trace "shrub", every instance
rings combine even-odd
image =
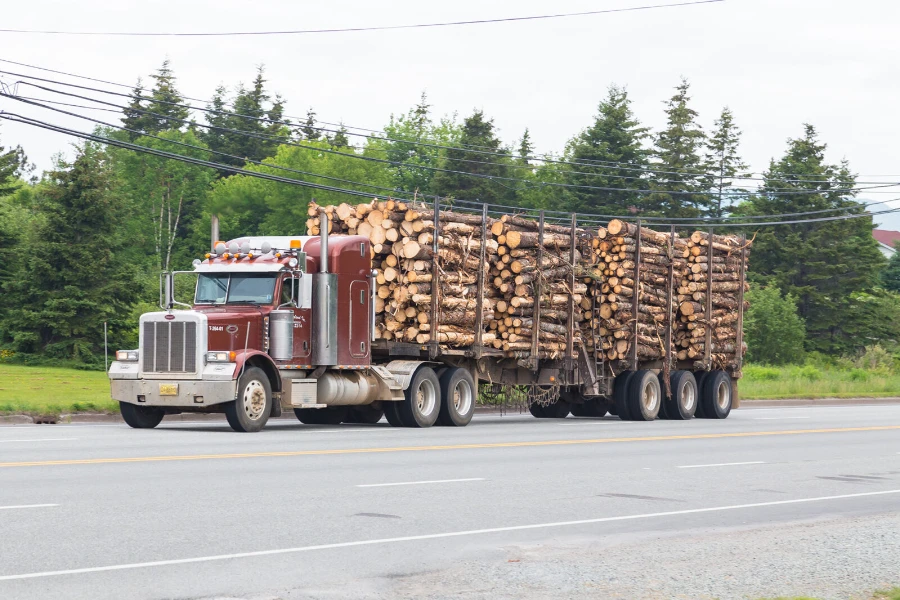
[[[869,377],[869,373],[862,369],[854,368],[849,371],[849,377],[851,381],[858,382],[862,382],[867,381]]]
[[[781,371],[779,369],[775,368],[752,365],[744,368],[743,373],[747,379],[755,381],[774,381],[780,379],[781,375]]]
[[[744,321],[748,350],[748,360],[765,364],[780,365],[802,362],[804,354],[805,326],[797,311],[796,299],[792,295],[782,296],[778,288],[772,285],[752,290],[746,295],[751,304]]]
[[[811,365],[805,365],[799,369],[798,374],[801,377],[807,379],[811,381],[815,381],[820,380],[823,374],[820,370],[815,367]]]
[[[854,361],[854,365],[858,368],[877,372],[892,373],[895,367],[895,360],[892,354],[879,344],[872,346],[867,346],[859,357]]]

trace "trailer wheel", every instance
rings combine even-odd
[[[427,366],[420,366],[414,374],[409,386],[405,391],[405,400],[399,405],[399,415],[404,426],[411,427],[430,427],[436,422],[440,411],[441,404],[440,383],[433,369]]]
[[[380,404],[373,403],[368,405],[361,405],[349,407],[348,416],[342,421],[346,423],[363,424],[374,424],[379,422],[386,412],[381,408]]]
[[[341,423],[348,417],[348,410],[346,406],[330,406],[325,408],[295,408],[294,412],[299,421],[305,424],[324,425],[336,425]]]
[[[559,398],[555,403],[544,406],[534,403],[529,406],[529,410],[533,416],[537,418],[556,419],[564,419],[570,414],[571,404]]]
[[[260,368],[251,367],[246,369],[238,381],[237,392],[237,399],[224,405],[227,421],[234,431],[241,432],[258,432],[264,427],[269,418],[272,408],[272,396],[271,385],[267,376]]]
[[[666,418],[674,420],[690,420],[696,412],[700,396],[698,386],[693,374],[689,371],[675,371],[670,377],[671,396],[666,398],[663,402]]]
[[[635,372],[626,370],[620,373],[614,381],[614,405],[616,413],[621,420],[631,420],[627,399],[630,382]]]
[[[164,411],[159,408],[135,405],[124,402],[120,402],[120,412],[126,424],[133,428],[139,429],[150,428],[155,428],[162,420],[164,416]]]
[[[701,397],[701,403],[703,407],[704,418],[715,419],[724,419],[728,417],[731,411],[733,398],[732,393],[732,383],[730,375],[727,372],[719,370],[714,370],[704,379]]]
[[[468,370],[460,368],[447,368],[439,376],[441,402],[438,420],[439,425],[462,427],[467,425],[473,417],[475,404],[477,397],[477,389],[474,380]]]
[[[388,422],[393,427],[403,427],[404,425],[400,415],[400,407],[401,401],[387,401],[383,403],[384,409],[384,415]]]
[[[578,417],[595,417],[593,418],[603,417],[608,413],[608,404],[604,401],[593,399],[585,399],[583,403],[579,404],[572,404],[571,409],[571,415]]]
[[[629,415],[631,420],[646,421],[652,421],[656,419],[659,413],[662,402],[662,391],[658,377],[653,371],[641,370],[634,373],[628,386],[627,402]]]
[[[702,399],[704,391],[704,383],[710,371],[701,370],[701,371],[693,371],[697,384],[698,394],[697,408],[695,412],[695,418],[705,418],[704,408]]]

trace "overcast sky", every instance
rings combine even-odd
[[[664,125],[663,103],[683,75],[691,81],[693,102],[707,130],[724,105],[730,106],[744,132],[742,153],[756,172],[782,153],[787,139],[801,134],[804,121],[814,124],[829,147],[829,160],[847,159],[865,181],[900,181],[896,147],[900,132],[897,108],[900,95],[900,1],[890,0],[727,0],[714,4],[548,20],[395,31],[282,36],[187,38],[79,37],[0,33],[0,58],[131,84],[153,72],[168,56],[185,95],[207,99],[217,85],[252,81],[256,66],[264,63],[271,88],[286,97],[288,115],[303,115],[311,105],[323,120],[376,129],[383,127],[391,113],[405,112],[425,89],[437,115],[456,112],[462,117],[477,107],[493,118],[503,139],[512,145],[528,127],[539,152],[560,151],[568,138],[590,123],[611,82],[628,87],[638,118],[655,129]],[[358,0],[238,2],[234,0],[161,2],[28,0],[4,6],[1,28],[124,31],[234,31],[374,26],[520,16],[673,3],[669,0],[520,0],[513,2],[463,0],[447,3],[396,0],[387,3]],[[20,144],[41,169],[49,167],[51,155],[68,148],[71,141],[58,134],[4,122],[0,128],[0,143],[8,147]],[[87,130],[86,124],[0,98],[0,108]],[[889,228],[900,229],[900,216],[879,219]],[[878,201],[895,196],[870,192],[862,197]],[[21,68],[0,63],[0,69],[15,71]]]

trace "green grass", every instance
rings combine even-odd
[[[62,413],[85,412],[114,412],[118,410],[118,403],[111,400],[109,382],[106,373],[62,368],[36,367],[0,364],[0,414],[58,415]]]
[[[775,399],[835,397],[839,398],[900,396],[900,375],[883,370],[872,371],[854,368],[843,369],[808,366],[767,367],[751,365],[744,368],[744,377],[739,384],[741,399]]]
[[[896,587],[890,590],[874,592],[873,600],[900,600],[900,587]],[[802,597],[780,597],[772,599],[759,599],[762,600],[818,600],[812,597],[800,596]]]

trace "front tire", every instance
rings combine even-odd
[[[238,396],[236,400],[225,404],[225,413],[228,423],[235,432],[258,432],[264,427],[268,420],[272,409],[272,394],[271,385],[265,373],[259,368],[252,367],[246,369],[238,381],[237,392]]]
[[[439,417],[439,424],[447,426],[454,426],[461,427],[465,426],[472,420],[477,394],[477,387],[472,376],[468,370],[460,368],[448,368],[439,376],[441,401]]]
[[[662,402],[662,391],[658,377],[653,371],[645,370],[635,372],[629,384],[628,397],[628,410],[631,420],[644,421],[652,421],[656,419],[659,413]]]
[[[151,429],[156,427],[162,420],[164,416],[164,411],[159,408],[135,405],[124,402],[120,402],[120,412],[124,420],[131,428],[142,429]]]
[[[733,390],[731,377],[726,371],[715,370],[710,372],[704,381],[701,397],[701,403],[703,407],[704,418],[713,419],[724,419],[728,417],[732,408],[733,396]]]
[[[420,366],[415,373],[408,388],[404,392],[405,398],[398,408],[400,418],[404,426],[421,428],[430,427],[435,424],[440,413],[441,405],[440,383],[433,369],[427,366]]]

